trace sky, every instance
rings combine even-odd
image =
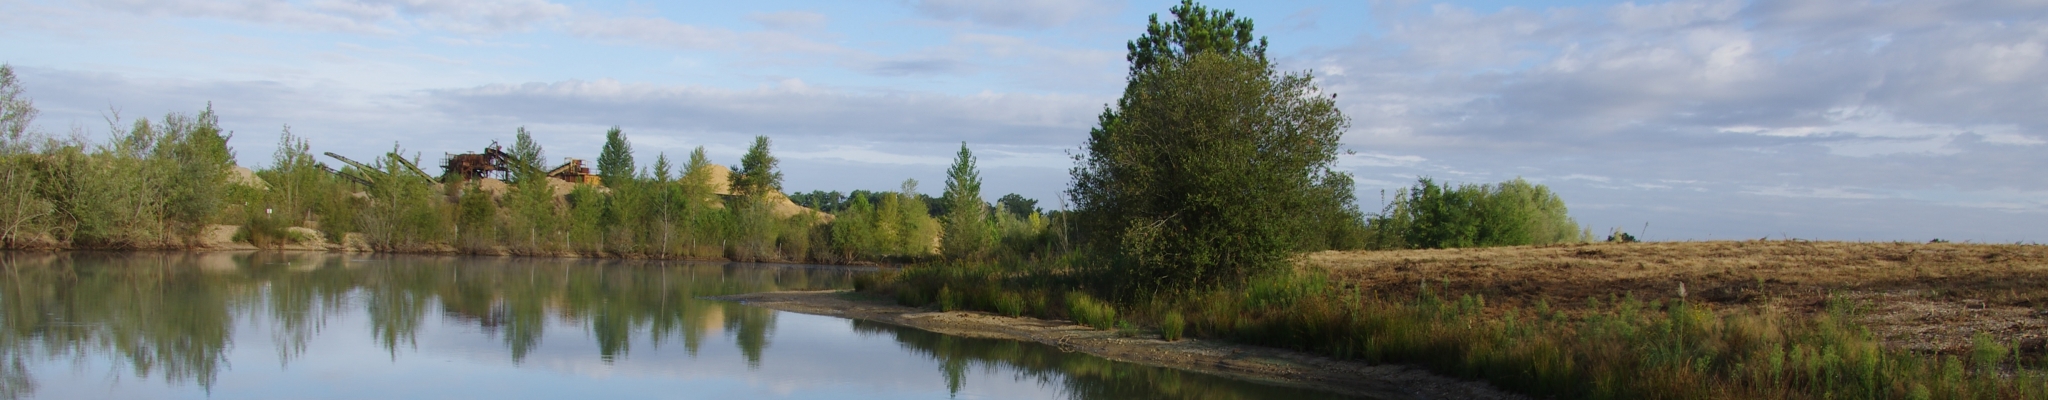
[[[963,142],[979,157],[986,199],[1016,192],[1055,209],[1088,129],[1124,87],[1126,43],[1142,34],[1148,15],[1165,14],[1174,1],[985,0],[638,2],[519,0],[94,0],[70,1],[0,0],[0,63],[11,64],[41,113],[33,127],[45,135],[105,140],[111,122],[214,109],[242,166],[267,167],[282,131],[306,138],[314,149],[365,159],[398,147],[427,161],[512,141],[516,128],[531,130],[552,158],[595,158],[607,128],[622,128],[644,166],[662,154],[680,160],[699,145],[719,164],[734,164],[755,136],[770,136],[789,191],[895,190],[912,178],[924,194],[941,191],[946,167]],[[1519,178],[1550,186],[1597,237],[1618,228],[1649,240],[1813,239],[1817,240],[2029,242],[2048,239],[2048,9],[2043,1],[1397,1],[1205,1],[1253,20],[1281,71],[1310,73],[1350,119],[1338,167],[1357,176],[1361,209],[1377,212],[1391,194],[1423,177],[1455,183],[1490,183]]]

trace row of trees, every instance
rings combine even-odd
[[[782,178],[768,138],[759,137],[734,169],[714,165],[699,146],[680,164],[659,153],[651,165],[640,165],[623,130],[611,128],[596,165],[602,185],[575,184],[546,177],[546,152],[531,133],[520,127],[508,152],[517,159],[504,182],[426,176],[415,168],[422,161],[399,146],[365,164],[331,172],[315,158],[308,142],[285,128],[269,166],[248,179],[236,175],[232,152],[210,109],[194,117],[176,114],[115,129],[109,143],[95,144],[77,134],[59,140],[27,131],[36,112],[8,67],[0,66],[0,206],[0,246],[21,247],[175,248],[190,245],[211,224],[243,226],[236,239],[266,246],[323,239],[394,251],[456,251],[490,253],[834,262],[925,259],[943,255],[958,259],[1041,258],[1051,255],[1057,226],[1028,199],[1005,195],[1001,213],[982,200],[974,157],[964,144],[941,199],[922,195],[913,179],[894,192],[856,191],[850,202],[833,192],[834,207],[823,207],[824,194],[798,197],[831,213],[810,212],[782,193]]]
[[[577,185],[548,178],[539,164],[514,165],[504,189],[492,190],[485,181],[450,183],[444,188],[403,174],[397,148],[377,161],[367,189],[357,194],[304,196],[294,193],[351,190],[359,186],[316,170],[304,141],[286,133],[272,168],[257,173],[267,180],[282,181],[257,201],[287,211],[290,221],[251,221],[251,227],[289,227],[296,221],[323,227],[330,237],[359,231],[371,247],[409,251],[450,243],[460,251],[526,254],[575,254],[667,258],[705,258],[829,262],[920,259],[937,256],[942,248],[955,258],[1042,257],[1049,253],[1053,226],[1038,212],[1023,216],[988,213],[989,204],[979,204],[978,174],[971,170],[949,179],[949,199],[965,199],[948,208],[961,211],[934,217],[917,191],[917,182],[909,179],[899,190],[858,197],[835,215],[804,209],[781,193],[781,175],[768,138],[758,138],[737,167],[726,170],[710,162],[700,146],[680,166],[659,154],[652,166],[635,166],[629,140],[614,127],[596,163],[603,185]],[[545,150],[522,128],[510,152],[523,160],[541,160]],[[276,231],[252,233],[252,237],[290,236]],[[350,214],[353,220],[326,222]]]
[[[1230,283],[1285,268],[1294,252],[1346,248],[1430,248],[1553,243],[1586,239],[1553,192],[1519,180],[1493,185],[1441,186],[1426,179],[1376,216],[1357,210],[1351,176],[1333,168],[1338,139],[1349,122],[1306,73],[1279,73],[1264,55],[1265,41],[1251,36],[1252,22],[1186,2],[1172,9],[1175,22],[1152,21],[1145,35],[1132,42],[1130,79],[1123,98],[1105,110],[1089,137],[1067,194],[1077,210],[1044,214],[1034,201],[1011,193],[991,205],[982,196],[975,156],[964,142],[939,198],[919,194],[914,179],[895,191],[815,192],[785,197],[769,138],[759,137],[735,169],[712,165],[700,146],[680,164],[659,153],[651,166],[639,165],[623,130],[612,128],[596,162],[603,186],[570,184],[545,177],[545,150],[523,127],[510,152],[525,163],[514,165],[505,185],[430,179],[415,171],[420,160],[397,147],[367,165],[343,168],[349,180],[323,170],[305,141],[286,129],[269,168],[255,173],[262,180],[231,186],[232,153],[211,111],[118,127],[108,144],[42,137],[26,132],[35,110],[5,66],[0,71],[0,188],[0,240],[9,246],[43,243],[114,247],[175,247],[213,223],[246,226],[245,239],[260,244],[306,240],[304,226],[334,242],[358,233],[363,243],[383,250],[417,250],[452,247],[462,251],[839,262],[940,256],[956,259],[1044,258],[1066,250],[1069,228],[1095,266],[1130,288],[1188,288]],[[803,204],[832,214],[804,211]]]
[[[109,119],[110,140],[94,144],[79,137],[53,138],[33,134],[27,130],[37,112],[31,100],[25,97],[10,65],[0,65],[0,246],[26,246],[61,241],[91,246],[172,247],[199,233],[221,210],[228,195],[226,181],[234,157],[210,107],[195,116],[172,114],[155,121],[139,118],[124,128],[118,115]]]

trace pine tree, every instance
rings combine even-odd
[[[606,134],[606,141],[597,160],[598,174],[602,183],[609,187],[617,187],[633,180],[636,167],[633,158],[631,145],[619,127],[614,126]]]
[[[671,172],[673,165],[664,153],[659,153],[656,161],[653,167],[653,176],[656,181],[660,183],[667,183],[673,180]]]
[[[941,241],[942,253],[949,258],[962,259],[975,259],[985,256],[992,238],[987,221],[987,208],[980,195],[980,181],[974,157],[964,141],[954,163],[948,172],[948,178],[942,199],[948,206],[948,211],[944,218],[944,229]]]
[[[757,136],[754,143],[741,160],[741,168],[731,175],[731,189],[736,195],[757,196],[780,190],[783,177],[782,173],[776,169],[779,161],[769,153],[770,141],[767,136]]]
[[[545,179],[545,174],[548,168],[542,147],[532,137],[529,131],[524,126],[517,128],[515,143],[509,154],[516,159],[511,171],[513,180],[517,181]]]

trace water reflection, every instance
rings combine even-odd
[[[630,396],[669,396],[680,379],[686,387],[719,388],[767,384],[739,397],[918,397],[918,393],[958,395],[970,384],[998,390],[967,397],[1211,398],[1298,397],[1309,394],[1163,369],[1139,367],[1020,342],[964,339],[884,325],[791,314],[699,297],[763,291],[847,288],[856,269],[752,264],[305,254],[65,253],[0,253],[0,384],[0,399],[86,394],[99,397],[194,397],[175,393],[178,387],[197,387],[199,396],[264,397],[263,384],[305,393],[308,385],[329,385],[330,395],[349,397],[449,397],[430,393],[450,385],[381,388],[360,383],[487,374],[511,397],[549,397],[529,390],[572,388],[588,395],[607,389]],[[121,374],[165,385],[128,385],[123,396],[85,390]],[[654,376],[640,393],[608,375]],[[970,369],[1015,374],[1009,382],[972,377]],[[777,335],[778,318],[801,328]],[[102,376],[76,372],[95,368],[109,370]],[[682,355],[661,350],[679,343]],[[333,379],[338,370],[356,378]]]
[[[1327,393],[1269,386],[1170,369],[1129,364],[1077,353],[1063,352],[1051,346],[1030,342],[956,337],[888,324],[856,320],[852,322],[855,332],[893,338],[904,348],[937,361],[949,391],[958,394],[973,369],[1011,370],[1021,379],[1028,379],[1059,387],[1066,397],[1092,399],[1166,398],[1188,399],[1305,398],[1330,397]]]

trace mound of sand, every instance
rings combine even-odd
[[[227,181],[233,184],[237,184],[260,189],[267,189],[268,185],[249,168],[238,166],[234,166],[230,171],[227,177]]]
[[[699,170],[708,174],[712,193],[718,195],[732,195],[731,186],[731,169],[725,166],[714,164],[709,164]]]
[[[491,194],[493,198],[501,197],[510,191],[510,186],[504,182],[500,180],[492,178],[482,178],[478,184],[478,189]]]
[[[797,204],[780,191],[769,193],[766,199],[773,214],[779,218],[787,218],[804,213],[810,213],[818,217],[818,223],[828,223],[835,219],[833,215],[816,210]],[[706,200],[715,208],[724,208],[723,203],[718,196],[730,196],[734,195],[731,189],[731,168],[716,164],[709,164],[698,170],[707,175],[714,197]]]

